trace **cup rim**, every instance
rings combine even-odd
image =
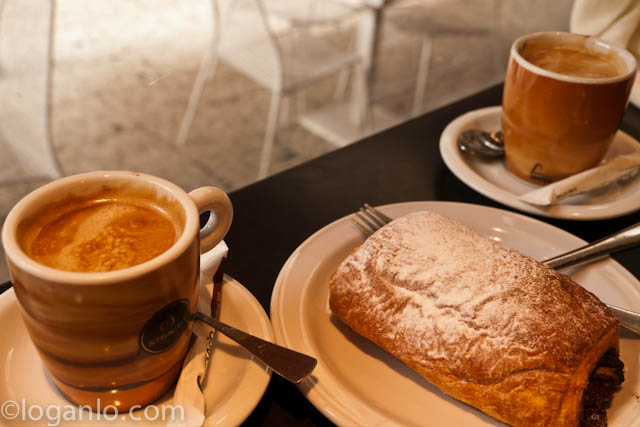
[[[634,56],[627,50],[622,47],[594,36],[568,32],[556,31],[545,31],[532,33],[521,36],[512,43],[510,51],[510,56],[522,66],[534,73],[557,80],[573,83],[602,84],[608,84],[626,80],[635,76],[637,69],[637,62]],[[535,65],[524,59],[519,52],[519,48],[524,42],[533,38],[538,38],[543,36],[569,37],[578,38],[584,38],[585,43],[592,43],[614,51],[625,61],[629,68],[628,72],[612,77],[604,77],[602,78],[570,76],[550,71]]]
[[[2,230],[2,242],[5,252],[5,256],[19,268],[32,275],[51,282],[75,285],[107,284],[117,282],[130,280],[148,273],[171,262],[184,252],[192,242],[194,238],[198,238],[199,222],[199,213],[194,203],[188,194],[180,187],[164,179],[143,173],[128,171],[95,171],[68,176],[51,182],[36,189],[21,199],[11,210],[5,220]],[[36,207],[43,196],[53,191],[68,187],[79,182],[93,182],[104,178],[114,180],[136,180],[140,182],[145,182],[174,196],[183,208],[185,215],[185,225],[181,235],[171,247],[161,254],[145,262],[126,268],[104,272],[78,272],[62,270],[47,266],[32,259],[22,250],[17,238],[17,226],[24,217],[25,211],[29,211]]]

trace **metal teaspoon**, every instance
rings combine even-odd
[[[195,312],[192,319],[201,321],[233,340],[247,350],[280,376],[294,383],[299,383],[311,373],[317,364],[317,359],[284,347],[271,343],[227,325],[200,312]]]
[[[488,132],[476,129],[470,129],[462,132],[459,136],[457,142],[459,150],[468,155],[485,159],[494,159],[504,157],[504,145],[502,131],[492,132]]]
[[[541,262],[555,269],[561,269],[588,261],[595,260],[616,252],[633,247],[640,243],[640,223],[622,230],[592,243],[568,252],[546,260]],[[606,304],[609,309],[619,318],[620,325],[640,335],[640,313],[635,312],[618,307]]]

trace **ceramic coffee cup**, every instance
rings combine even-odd
[[[69,400],[80,405],[89,405],[95,410],[109,406],[125,411],[132,406],[151,403],[165,393],[178,377],[190,342],[192,325],[190,314],[195,311],[198,294],[200,255],[219,243],[229,229],[233,213],[230,201],[223,191],[213,187],[198,188],[188,194],[177,186],[163,179],[138,173],[116,171],[86,173],[57,180],[30,193],[11,210],[3,226],[2,239],[14,288],[28,332],[52,381]],[[162,227],[151,221],[157,213],[167,220],[176,232],[167,249],[136,265],[113,265],[113,259],[128,261],[160,245],[156,240]],[[68,251],[73,261],[81,260],[80,271],[72,271],[49,265],[49,258],[37,258],[52,248],[56,251],[72,240],[75,249]],[[210,209],[217,219],[206,236],[199,237],[199,213]],[[85,211],[113,202],[116,210],[99,217],[85,217]],[[81,241],[86,228],[104,227],[92,241]],[[130,219],[124,211],[142,209],[142,218]],[[145,237],[138,232],[149,224],[152,232]],[[37,251],[35,239],[47,237]],[[104,257],[104,245],[112,256]],[[155,212],[148,217],[145,208]]]
[[[545,32],[526,35],[516,40],[512,45],[504,90],[502,126],[505,142],[506,165],[513,174],[530,182],[544,184],[561,179],[597,165],[601,161],[613,140],[628,102],[636,71],[636,61],[628,51],[599,39],[582,35],[558,32]]]

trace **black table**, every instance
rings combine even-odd
[[[482,107],[501,104],[502,85],[489,89],[286,171],[231,193],[235,214],[233,225],[225,240],[231,249],[225,271],[249,288],[268,312],[272,289],[279,271],[291,253],[311,234],[334,220],[356,211],[366,201],[374,205],[411,201],[437,200],[473,203],[515,211],[481,195],[467,186],[448,170],[439,153],[439,138],[446,125],[463,113]],[[274,375],[263,399],[247,421],[246,425],[331,425],[329,421],[306,400],[296,387]],[[609,220],[584,222],[537,218],[573,233],[588,241],[593,241],[640,221],[640,210],[632,214]],[[640,279],[640,247],[613,257]],[[623,120],[622,129],[640,140],[640,109],[630,106]]]

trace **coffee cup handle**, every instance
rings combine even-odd
[[[230,200],[225,192],[215,187],[206,186],[198,188],[190,192],[189,194],[198,209],[199,213],[203,213],[204,211],[211,210],[215,221],[211,227],[206,227],[206,232],[201,236],[200,245],[200,254],[205,253],[217,245],[225,236],[230,228],[233,216],[233,208]]]

